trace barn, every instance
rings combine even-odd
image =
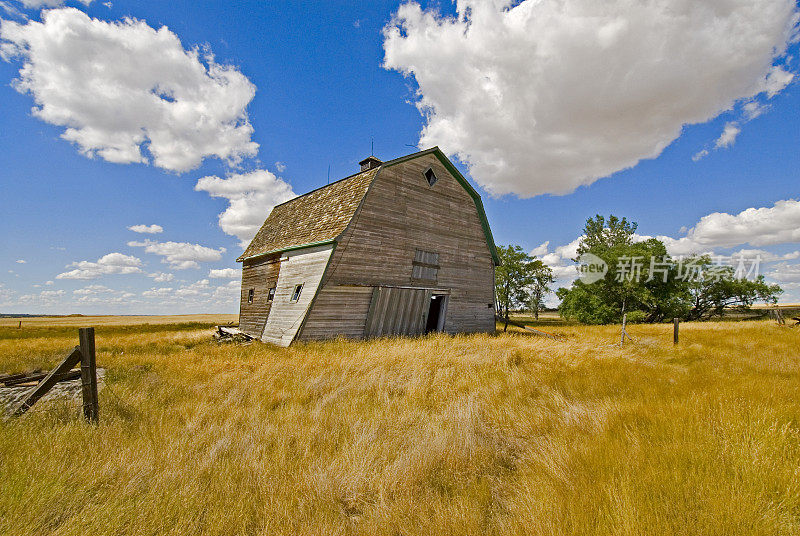
[[[494,267],[500,263],[480,197],[439,148],[434,148],[385,162],[371,156],[360,163],[360,172],[293,199],[275,207],[238,261],[243,263],[240,312],[240,330],[263,341],[286,346],[297,340],[313,340],[337,337],[360,338],[394,335],[418,335],[434,331],[461,333],[494,331]]]

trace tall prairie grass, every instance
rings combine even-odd
[[[208,329],[193,325],[138,328],[102,327],[97,330],[98,364],[108,370],[100,396],[101,420],[96,427],[83,422],[75,405],[54,401],[38,405],[22,418],[0,422],[0,533],[17,535],[152,534],[272,535],[277,534],[622,534],[800,534],[800,331],[764,322],[683,324],[680,346],[672,347],[670,326],[630,326],[637,344],[617,347],[619,327],[556,327],[563,341],[517,333],[314,343],[279,349],[264,345],[216,345]],[[77,339],[73,331],[24,329],[0,332],[0,373],[53,364]]]

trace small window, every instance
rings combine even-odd
[[[416,250],[414,259],[412,263],[412,279],[417,280],[432,281],[436,281],[438,276],[439,262],[439,253],[421,250]]]
[[[439,253],[427,251],[416,249],[415,254],[414,262],[433,266],[438,267],[439,265]]]
[[[268,296],[267,300],[269,301],[273,301],[275,294],[276,289],[275,287],[271,287],[268,291]]]
[[[435,281],[437,280],[438,272],[438,268],[431,267],[414,264],[412,270],[412,279]]]
[[[253,303],[254,295],[254,290],[252,287],[248,292],[248,303],[251,304]]]
[[[297,284],[299,285],[295,285],[292,295],[290,302],[297,302],[299,299],[303,288],[303,284]]]
[[[432,168],[428,168],[424,173],[424,175],[431,188],[438,180]]]

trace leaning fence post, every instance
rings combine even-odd
[[[83,409],[85,420],[92,422],[97,422],[99,417],[98,392],[97,387],[96,364],[94,327],[79,328],[79,334],[80,348],[82,356],[81,361],[81,371],[82,389]]]
[[[14,408],[12,414],[18,416],[26,412],[35,402],[41,398],[77,364],[81,358],[81,353],[79,347],[76,347],[68,352],[60,364],[56,367],[20,400]]]
[[[678,318],[674,318],[674,323],[673,340],[673,344],[676,345],[679,343],[679,320]]]

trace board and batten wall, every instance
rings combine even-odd
[[[437,289],[449,295],[444,332],[494,332],[494,265],[474,200],[432,153],[381,169],[349,226],[339,238],[318,297],[299,335],[301,339],[331,338],[336,336],[363,337],[373,286],[402,286]],[[418,250],[438,253],[438,272],[436,281],[412,280],[413,262]],[[423,175],[430,166],[439,180],[431,187]]]
[[[364,336],[365,324],[373,293],[373,287],[365,286],[344,286],[328,285],[321,288],[302,330],[298,335],[299,340],[314,340],[330,338],[338,336],[349,338],[360,338]]]
[[[262,341],[276,344],[280,346],[288,346],[294,339],[305,318],[310,305],[315,296],[333,249],[333,244],[301,249],[283,253],[280,259],[280,266],[276,290],[261,338]],[[294,287],[301,283],[303,287],[299,300],[295,302],[291,301]]]
[[[245,333],[256,338],[261,338],[265,323],[270,311],[272,302],[268,300],[268,294],[269,288],[276,286],[280,268],[280,255],[262,257],[258,259],[243,262],[242,273],[242,282],[240,302],[239,328]],[[251,288],[254,292],[252,303],[248,303],[248,296]]]

